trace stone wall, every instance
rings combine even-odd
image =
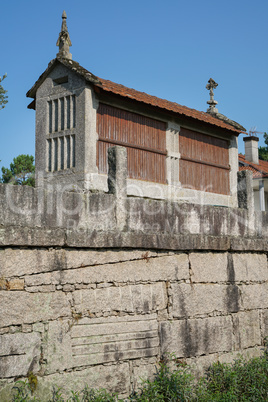
[[[249,356],[260,354],[265,336],[268,336],[268,273],[266,252],[189,250],[179,251],[144,249],[99,249],[55,246],[51,247],[39,247],[31,245],[27,247],[1,247],[0,254],[1,317],[0,326],[1,339],[0,348],[1,363],[0,367],[1,383],[0,399],[4,401],[13,379],[26,376],[32,371],[38,377],[38,390],[44,401],[49,386],[56,384],[70,390],[82,388],[85,382],[94,387],[104,387],[126,396],[139,382],[141,377],[151,376],[161,355],[166,352],[174,353],[194,366],[199,373],[214,360],[230,361],[241,352]]]
[[[199,374],[214,360],[230,361],[240,353],[251,356],[260,354],[268,333],[268,269],[267,264],[268,242],[268,213],[253,213],[252,193],[249,187],[250,177],[243,173],[239,182],[239,205],[244,208],[230,208],[127,197],[126,186],[126,160],[123,149],[110,150],[110,164],[115,174],[110,174],[109,194],[84,192],[61,185],[54,188],[35,189],[0,184],[0,362],[0,401],[9,401],[7,395],[15,380],[34,373],[38,380],[38,392],[42,400],[48,399],[48,388],[55,384],[69,390],[80,390],[86,383],[92,387],[104,387],[125,396],[138,386],[141,377],[151,377],[163,353],[173,353],[193,366]]]

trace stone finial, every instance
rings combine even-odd
[[[218,85],[211,77],[208,81],[208,84],[206,85],[206,89],[210,91],[210,100],[206,102],[209,106],[209,109],[208,107],[207,112],[212,114],[217,113],[218,113],[218,109],[215,107],[218,103],[218,102],[214,100],[214,94],[213,89],[215,89]]]
[[[61,58],[72,59],[72,55],[69,51],[69,47],[72,46],[68,31],[66,19],[67,19],[67,16],[65,11],[63,11],[62,18],[62,22],[61,31],[59,35],[59,37],[56,44],[59,48],[59,52],[57,53],[57,57]]]

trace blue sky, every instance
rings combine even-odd
[[[268,0],[227,0],[214,2],[207,0],[100,0],[94,1],[46,0],[45,2],[28,0],[20,1],[10,0],[1,4],[1,49],[0,76],[7,72],[7,77],[3,84],[8,91],[9,101],[5,109],[0,111],[0,133],[1,139],[0,166],[8,166],[14,157],[22,153],[34,154],[35,132],[35,112],[26,108],[31,100],[24,96],[57,53],[56,42],[60,31],[62,10],[66,9],[68,27],[73,46],[71,50],[74,59],[94,74],[113,81],[205,112],[209,95],[205,87],[208,80],[211,76],[219,85],[215,92],[219,112],[240,123],[249,131],[253,126],[260,132],[268,131],[268,71],[267,26]],[[239,150],[243,152],[242,134],[239,143]],[[260,134],[260,145],[264,143]]]

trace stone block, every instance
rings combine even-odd
[[[255,309],[263,309],[268,308],[268,282],[261,284],[257,284],[241,285],[240,287],[242,295],[242,304],[244,309],[252,310]]]
[[[7,226],[0,229],[0,246],[33,246],[42,247],[63,246],[65,242],[65,233],[63,229],[53,229],[33,227],[21,226]]]
[[[0,358],[1,362],[0,367],[0,374],[1,378],[5,378],[19,376],[25,376],[29,371],[36,372],[39,368],[39,361],[41,350],[41,339],[39,334],[35,333],[16,333],[14,334],[5,334],[0,336]]]
[[[15,249],[7,248],[4,252],[3,262],[0,266],[0,273],[2,276],[9,277],[27,275],[31,275],[36,273],[52,271],[61,269],[65,267],[64,258],[64,251],[60,250],[36,248],[32,249]]]
[[[50,374],[68,369],[73,366],[72,357],[72,350],[71,343],[70,328],[73,323],[69,320],[58,320],[49,322],[48,326],[47,337],[45,338],[45,342],[43,346],[44,353],[44,357],[47,361],[46,370],[46,374]]]
[[[66,320],[49,322],[48,335],[44,344],[44,358],[47,359],[47,374],[49,374],[69,369],[125,360],[154,356],[158,355],[159,349],[158,327],[157,318],[155,314],[143,316],[108,317],[102,318],[84,318],[76,320]]]
[[[267,338],[268,341],[268,311],[267,309],[261,312],[261,323],[262,339],[263,339]]]
[[[118,393],[120,396],[125,397],[131,392],[130,379],[130,374],[129,363],[125,362],[121,363],[117,363],[112,365],[102,365],[84,368],[82,370],[69,372],[57,373],[43,377],[38,378],[39,382],[36,395],[41,401],[47,402],[51,396],[52,385],[56,385],[62,389],[62,395],[66,400],[71,397],[71,390],[81,391],[87,384],[91,388],[102,388],[108,391]]]
[[[192,271],[192,277],[191,275],[192,282],[198,283],[221,282],[225,282],[227,279],[227,253],[190,253],[189,258]]]
[[[12,279],[8,281],[8,286],[9,290],[23,290],[24,288],[24,279]]]
[[[252,347],[261,345],[261,333],[259,311],[254,311],[240,312],[233,315],[234,339],[234,350],[240,350]]]
[[[267,258],[266,254],[246,253],[233,253],[233,260],[235,275],[235,280],[241,282],[245,282],[250,281],[254,282],[268,281],[268,273]]]
[[[167,304],[166,288],[164,283],[155,283],[157,284],[141,285],[130,285],[122,287],[113,287],[93,289],[82,289],[73,292],[74,300],[74,304],[77,312],[83,312],[90,311],[91,313],[95,313],[107,311],[122,311],[132,313],[136,311],[148,312],[154,310],[161,310],[165,308]]]
[[[218,316],[202,319],[194,319],[165,322],[160,323],[161,353],[174,353],[178,357],[185,357],[196,356],[225,351],[227,352],[232,350],[233,335],[232,334],[232,321],[230,316]]]
[[[229,307],[227,295],[229,287],[227,285],[207,284],[188,284],[182,283],[180,284],[171,284],[170,289],[172,300],[172,313],[173,317],[182,317],[184,318],[207,314],[215,312],[229,312]],[[239,300],[239,308],[240,306],[240,298]]]
[[[2,292],[1,299],[1,307],[0,326],[18,325],[24,323],[31,323],[49,320],[70,315],[70,307],[67,295],[62,292],[46,293],[30,293],[23,291],[19,291],[15,292]]]
[[[234,351],[230,353],[219,354],[219,356],[218,360],[222,363],[228,363],[226,364],[233,363],[235,359],[236,360],[240,358],[241,358],[241,356],[248,360],[254,358],[259,357],[263,355],[263,347],[257,346],[254,347],[245,349],[245,350]]]
[[[61,283],[96,283],[107,282],[134,283],[141,282],[172,281],[184,279],[189,279],[188,258],[186,254],[171,255],[152,258],[150,252],[139,252],[140,259],[138,260],[133,256],[136,259],[132,261],[126,261],[116,264],[110,264],[115,261],[113,259],[126,258],[123,252],[121,256],[116,254],[111,256],[112,252],[107,252],[108,256],[105,256],[106,252],[104,252],[102,257],[104,265],[102,265],[102,261],[98,261],[101,265],[94,266],[90,268],[82,268],[74,270],[68,270],[61,272]],[[108,262],[111,255],[110,263]]]
[[[110,317],[95,319],[84,318],[78,321],[71,329],[73,362],[74,366],[83,366],[108,362],[149,357],[158,355],[159,351],[158,325],[156,314],[151,315],[139,316]]]
[[[66,257],[66,268],[78,268],[97,265],[97,266],[114,263],[121,262],[125,262],[144,259],[145,252],[140,250],[84,250],[66,249],[65,253]],[[165,256],[169,253],[160,253],[149,251],[148,250],[147,255],[148,258],[159,256]]]
[[[144,363],[137,366],[133,367],[133,376],[134,388],[137,392],[138,391],[140,386],[141,386],[142,382],[148,379],[153,380],[157,367],[156,368],[156,363],[148,363],[145,361]]]

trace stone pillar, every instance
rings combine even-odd
[[[233,136],[230,141],[229,148],[229,162],[231,170],[230,171],[229,175],[230,189],[230,193],[232,198],[230,206],[234,207],[238,207],[237,200],[237,183],[238,163],[238,141],[236,136]]]
[[[237,193],[238,197],[238,207],[241,208],[249,210],[250,213],[254,213],[254,198],[252,180],[252,172],[245,170],[243,171],[238,172],[238,189]]]
[[[265,211],[265,204],[264,187],[264,182],[265,181],[261,180],[259,182],[259,197],[260,209],[261,211]]]
[[[125,147],[117,146],[112,147],[108,148],[108,185],[109,193],[115,195],[116,209],[116,213],[117,229],[121,231],[126,228],[127,218],[127,151]]]
[[[180,126],[174,123],[169,123],[168,128],[166,134],[166,139],[167,157],[166,161],[167,177],[167,181],[169,185],[174,186],[180,186],[179,175],[179,161],[180,157],[179,148],[179,136]]]
[[[253,181],[253,175],[251,171],[239,171],[238,174],[238,189],[237,193],[238,197],[238,208],[242,208],[247,210],[247,222],[245,222],[248,228],[249,235],[254,235],[255,231],[255,209],[254,204]]]
[[[81,150],[84,154],[84,169],[86,182],[85,187],[91,188],[91,181],[90,175],[96,175],[98,172],[96,161],[97,156],[96,156],[98,136],[96,130],[97,111],[98,107],[98,101],[96,97],[92,88],[85,88],[84,93],[84,107],[83,114],[81,118],[84,123],[84,140],[81,145]]]

